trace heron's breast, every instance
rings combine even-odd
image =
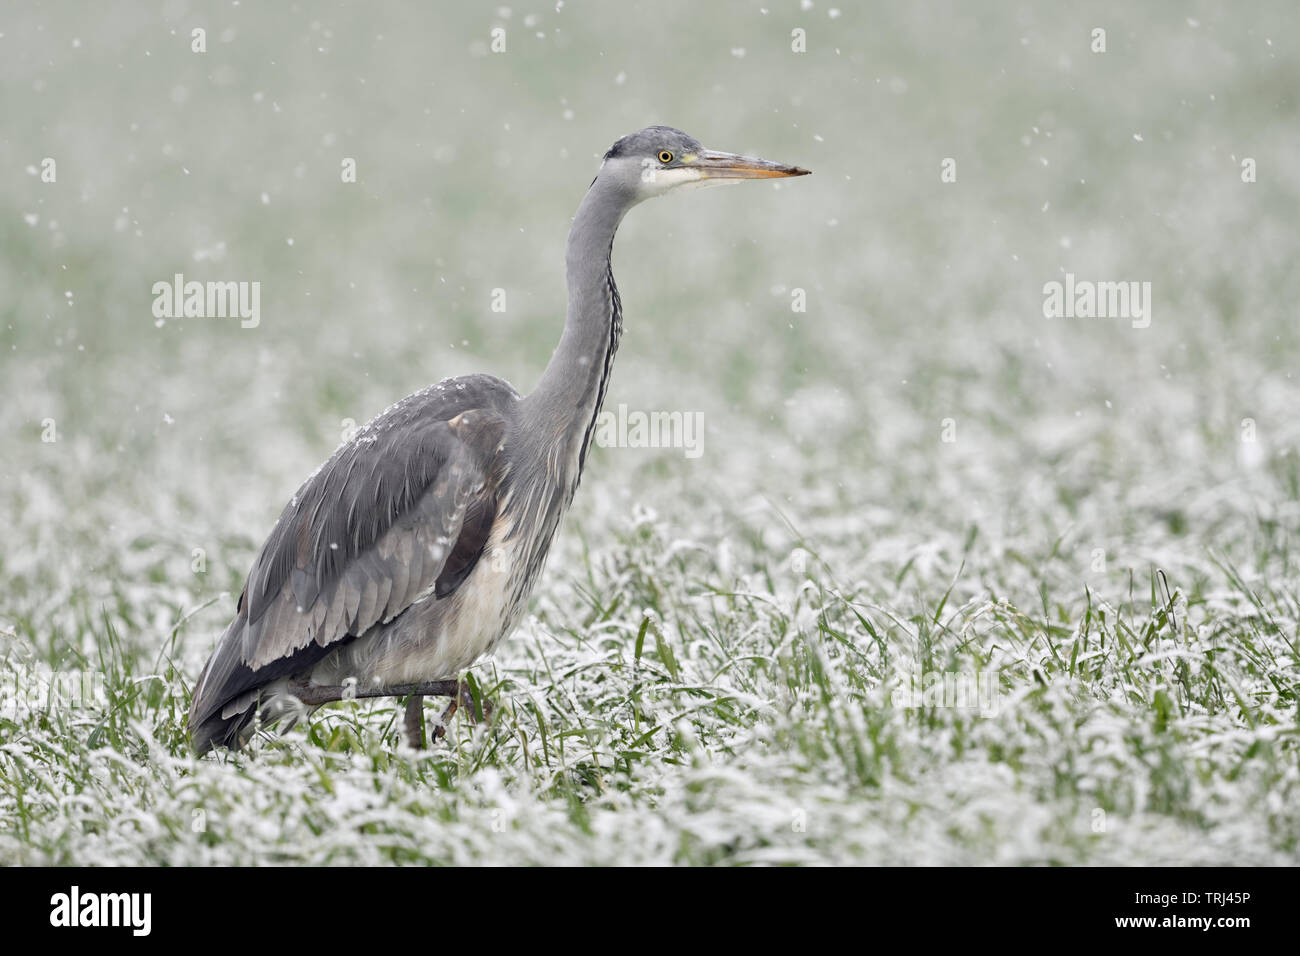
[[[477,658],[489,652],[514,628],[526,607],[531,585],[521,587],[521,578],[526,572],[527,563],[525,538],[513,533],[512,521],[503,516],[496,521],[477,564],[460,588],[449,597],[452,604],[447,615],[446,653],[456,660],[458,669],[470,666]]]
[[[453,677],[493,650],[515,628],[525,609],[534,584],[539,578],[555,528],[554,514],[539,523],[530,519],[530,510],[505,507],[499,512],[477,563],[459,587],[441,600],[427,600],[413,606],[367,646],[354,649],[370,663],[357,669],[383,685]]]

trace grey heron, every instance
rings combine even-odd
[[[254,732],[255,720],[292,722],[323,703],[358,697],[408,697],[405,729],[415,747],[423,744],[423,697],[452,697],[445,719],[468,700],[459,675],[514,630],[579,482],[608,384],[622,328],[621,306],[611,267],[612,242],[622,218],[637,203],[682,187],[807,175],[806,169],[709,149],[679,130],[654,125],[620,138],[607,153],[573,220],[566,251],[568,307],[561,339],[536,388],[525,397],[499,378],[477,374],[441,381],[396,403],[356,432],[293,495],[251,567],[236,613],[194,686],[189,715],[190,738],[199,755],[218,745],[238,750]]]

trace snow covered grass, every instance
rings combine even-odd
[[[5,720],[3,857],[8,861],[197,863],[740,862],[860,861],[901,863],[1286,862],[1297,851],[1295,598],[1252,588],[1222,566],[1172,616],[1144,581],[1115,605],[1089,595],[1029,597],[1024,609],[992,597],[954,606],[942,581],[917,579],[917,597],[878,604],[879,581],[843,587],[816,561],[805,578],[749,555],[739,578],[704,548],[671,540],[672,527],[644,516],[592,559],[568,628],[535,622],[516,638],[506,659],[477,671],[483,687],[500,705],[490,727],[454,721],[448,744],[420,754],[399,743],[396,706],[370,703],[334,707],[303,733],[261,742],[250,754],[197,761],[186,750],[182,727],[187,679],[167,634],[162,652],[123,643],[123,632],[145,632],[126,593],[113,610],[74,607],[81,624],[62,646],[97,646],[100,660],[60,651],[50,665],[103,668],[105,704],[82,713],[62,706]],[[964,709],[906,697],[910,670],[995,674],[994,696]]]
[[[63,19],[1,24],[0,83],[33,91],[0,150],[0,371],[4,443],[0,482],[0,863],[1290,863],[1300,850],[1300,571],[1291,544],[1300,521],[1297,149],[1295,13],[1262,4],[1249,22],[1206,10],[974,13],[720,9],[715,26],[680,37],[672,71],[601,6],[515,8],[506,60],[473,50],[492,24],[462,12],[455,20],[382,26],[346,8],[299,23],[288,13],[205,6],[212,53],[196,68],[186,40],[193,16],[139,24],[88,5]],[[308,728],[259,739],[248,753],[194,759],[183,734],[189,687],[231,613],[246,570],[284,501],[348,428],[429,380],[478,369],[530,388],[558,336],[566,221],[608,140],[656,120],[676,124],[711,144],[811,166],[813,178],[677,196],[632,212],[614,253],[629,324],[607,404],[704,414],[704,451],[597,448],[528,619],[474,678],[499,705],[490,725],[453,720],[446,743],[417,753],[400,742],[400,705],[374,700],[322,709]],[[1086,279],[1151,281],[1155,305],[1150,329],[1113,319],[1044,319],[1042,286],[1069,271]],[[150,286],[180,270],[192,278],[262,281],[262,321],[153,319]],[[84,678],[82,706],[40,693],[49,671]],[[49,155],[59,161],[58,184],[15,173]],[[1094,19],[1110,26],[1110,53],[1094,57],[1086,43]],[[791,60],[789,29],[809,27],[808,59]],[[340,156],[358,156],[359,183],[337,183]],[[735,111],[737,88],[776,110]],[[957,183],[938,181],[945,156],[957,158]],[[1258,159],[1259,182],[1240,181],[1245,156]],[[506,312],[490,311],[493,288],[507,289]]]

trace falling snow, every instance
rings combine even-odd
[[[365,4],[299,15],[242,4],[236,31],[209,23],[208,54],[192,54],[184,4],[136,15],[85,2],[69,17],[34,8],[9,16],[0,76],[12,90],[0,152],[7,255],[0,258],[6,437],[0,484],[0,864],[537,863],[1292,864],[1300,841],[1299,610],[1292,542],[1300,526],[1295,368],[1299,365],[1296,128],[1288,98],[1300,55],[1223,15],[1127,10],[1104,55],[1090,52],[1088,30],[1048,7],[952,9],[940,31],[921,7],[779,6],[728,19],[682,3],[684,55],[664,58],[659,32],[630,29],[618,5],[411,11],[380,31]],[[562,318],[565,228],[613,136],[655,121],[683,125],[708,145],[810,166],[810,179],[678,195],[632,210],[613,250],[627,326],[606,405],[703,413],[705,455],[597,446],[531,608],[517,632],[471,672],[498,704],[489,726],[455,718],[446,743],[417,753],[401,742],[398,703],[346,702],[237,756],[193,757],[184,738],[187,697],[282,506],[341,441],[398,398],[446,376],[488,371],[530,389],[556,344]],[[1093,281],[1150,281],[1155,305],[1148,329],[1115,318],[1044,319],[1043,286],[1068,272]],[[150,287],[175,275],[263,284],[262,322],[152,316]],[[46,673],[88,670],[100,684],[82,706],[33,707]],[[987,678],[985,707],[911,697],[923,675]],[[491,53],[490,27],[506,29],[506,53]],[[807,29],[807,53],[791,51],[792,29]],[[357,182],[340,180],[342,159],[357,160]]]

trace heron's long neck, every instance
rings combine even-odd
[[[566,257],[568,307],[563,335],[536,389],[524,400],[523,419],[534,437],[544,436],[563,484],[576,484],[608,384],[622,328],[621,307],[611,268],[611,251],[615,232],[629,205],[616,186],[597,179],[580,205],[568,238]]]

